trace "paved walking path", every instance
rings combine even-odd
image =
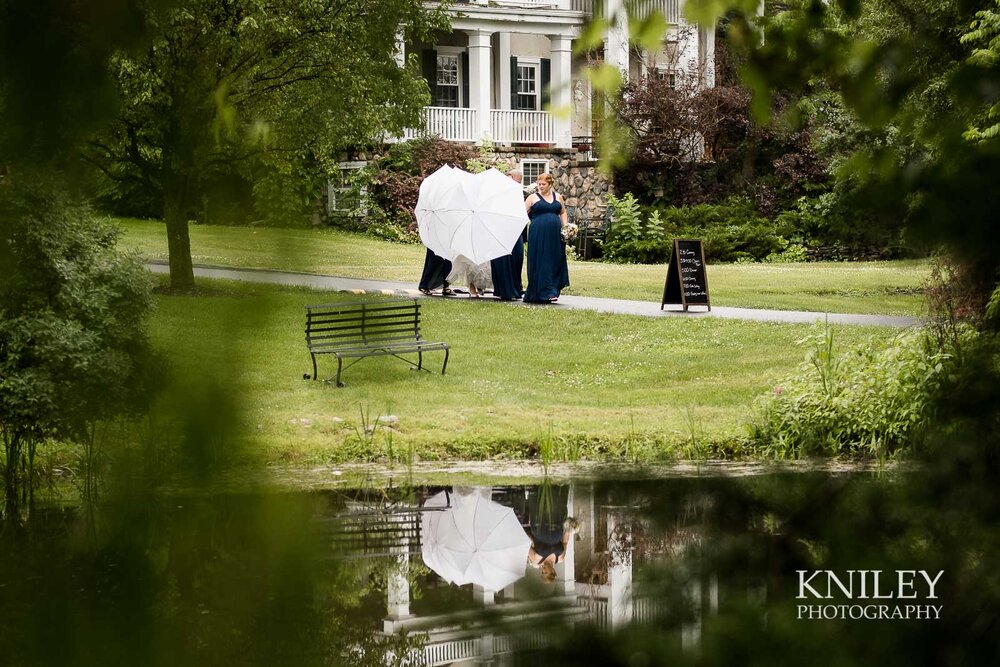
[[[710,312],[698,307],[683,313],[677,306],[675,310],[663,310],[654,302],[562,295],[556,305],[538,305],[544,308],[565,308],[654,317],[721,318],[784,323],[812,323],[825,320],[832,324],[896,327],[911,327],[922,321],[914,317],[753,309],[713,306]],[[306,287],[359,294],[393,295],[423,298],[445,298],[425,296],[410,283],[361,279],[335,276],[255,269],[237,269],[196,264],[195,271],[196,277]],[[169,273],[169,267],[164,262],[147,262],[147,267],[155,273]],[[446,298],[454,299],[469,299],[467,293]],[[482,302],[502,303],[490,297],[478,300]]]

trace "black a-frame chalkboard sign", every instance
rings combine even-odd
[[[700,239],[674,239],[661,305],[661,310],[667,305],[681,305],[686,312],[691,305],[704,306],[711,310],[702,242]]]

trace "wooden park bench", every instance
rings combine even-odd
[[[313,369],[312,379],[317,379],[317,355],[332,354],[338,359],[336,386],[342,387],[341,377],[344,359],[354,359],[347,367],[366,357],[390,355],[410,364],[413,370],[423,370],[423,352],[444,350],[445,354],[442,370],[444,375],[450,354],[448,344],[443,342],[431,342],[423,339],[420,332],[420,306],[415,299],[340,304],[308,305],[305,336],[312,359]],[[399,355],[417,353],[417,365]]]

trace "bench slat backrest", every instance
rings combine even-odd
[[[406,341],[420,340],[419,315],[419,304],[414,300],[401,301],[365,302],[354,304],[331,304],[307,306],[306,341],[310,348],[340,348],[367,347]]]

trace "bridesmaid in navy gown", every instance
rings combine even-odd
[[[437,255],[427,248],[422,273],[418,287],[421,293],[428,294],[441,287],[443,295],[451,295],[447,278],[452,270],[452,262]],[[417,231],[417,222],[413,221],[406,230],[411,233]]]
[[[451,293],[447,279],[452,270],[452,262],[437,255],[427,248],[426,252],[423,270],[419,284],[419,290],[425,294],[430,294],[432,290],[442,288],[442,294],[447,295]]]
[[[553,178],[549,173],[542,173],[538,179],[538,192],[530,196],[525,202],[530,222],[528,236],[527,261],[527,288],[524,295],[524,301],[530,303],[556,303],[561,290],[570,284],[564,241],[561,234],[563,226],[567,224],[567,214],[562,196],[553,191]]]
[[[502,300],[514,300],[521,299],[524,292],[522,284],[522,269],[524,260],[523,231],[515,243],[510,254],[491,261],[491,267],[494,296]],[[520,185],[522,178],[521,171],[515,170],[507,174]]]

